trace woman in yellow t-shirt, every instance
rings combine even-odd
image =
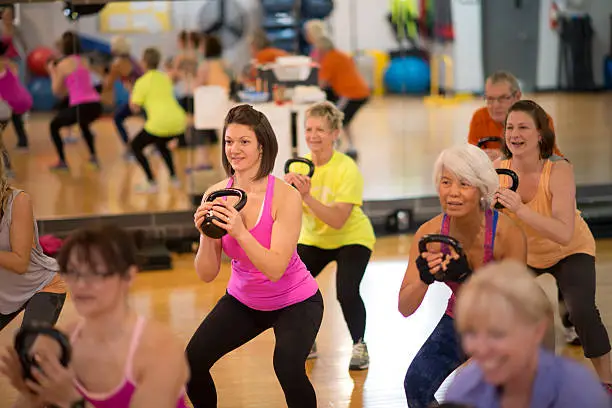
[[[364,340],[366,317],[366,310],[360,294],[360,285],[370,258],[375,241],[375,236],[371,222],[361,209],[363,190],[363,178],[355,162],[348,156],[335,150],[334,145],[342,128],[343,113],[328,101],[311,106],[306,113],[306,141],[311,151],[306,157],[315,163],[315,171],[312,179],[298,173],[290,173],[285,176],[286,182],[294,185],[302,195],[304,208],[303,222],[298,247],[299,256],[315,278],[332,260],[337,262],[336,286],[338,298],[353,341],[353,350],[349,368],[353,370],[363,370],[369,366],[369,356]],[[313,345],[310,358],[316,356],[316,345]]]
[[[555,135],[549,124],[546,112],[533,101],[521,100],[512,105],[506,119],[502,151],[505,158],[495,161],[496,167],[510,169],[517,173],[520,181],[517,193],[502,187],[493,198],[505,207],[504,212],[521,226],[527,238],[527,265],[539,275],[549,273],[555,278],[566,305],[570,320],[574,325],[583,347],[585,357],[590,359],[604,387],[612,393],[612,373],[610,359],[611,346],[608,333],[597,308],[595,299],[596,287],[596,274],[595,263],[596,247],[593,235],[577,209],[575,196],[576,188],[572,166],[566,159],[553,155]]]
[[[171,152],[168,147],[168,143],[173,139],[183,136],[186,128],[187,120],[186,113],[175,98],[172,80],[167,73],[158,70],[161,59],[161,53],[156,48],[149,48],[144,51],[143,58],[143,64],[146,73],[135,82],[130,101],[130,107],[136,114],[143,108],[147,117],[143,130],[132,140],[131,145],[134,156],[142,167],[147,177],[148,183],[138,187],[139,192],[153,193],[157,192],[157,185],[148,162],[143,153],[144,148],[151,144],[155,145],[167,166],[174,186],[178,186],[179,182],[176,174]]]

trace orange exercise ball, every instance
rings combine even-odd
[[[38,47],[29,53],[27,60],[27,65],[30,71],[33,75],[38,76],[44,77],[48,76],[47,66],[49,59],[56,57],[55,53],[52,49],[45,47]]]

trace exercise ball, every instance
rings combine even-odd
[[[612,56],[606,56],[604,60],[604,84],[606,89],[612,89]]]
[[[54,51],[48,48],[44,47],[37,47],[31,52],[29,54],[27,58],[27,65],[31,73],[36,76],[48,76],[47,68],[47,64],[50,58],[55,56]]]
[[[386,89],[391,93],[410,94],[423,94],[429,91],[430,79],[430,71],[429,64],[423,59],[416,57],[400,57],[392,60],[384,75],[384,81]]]
[[[50,111],[54,109],[58,101],[52,91],[51,82],[50,78],[46,77],[37,77],[30,81],[28,85],[28,89],[33,99],[33,103],[32,110],[37,111]]]
[[[302,0],[301,5],[302,18],[307,19],[324,19],[328,17],[332,12],[334,8],[333,0]]]

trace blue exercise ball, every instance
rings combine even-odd
[[[411,56],[409,57],[403,57],[392,59],[384,75],[384,82],[388,92],[401,94],[422,94],[427,93],[430,85],[430,68],[428,63],[420,58]]]
[[[53,111],[58,101],[55,95],[53,94],[51,84],[51,79],[47,77],[36,77],[30,81],[28,85],[28,89],[33,99],[32,111]]]
[[[333,12],[334,6],[333,0],[302,0],[301,6],[302,18],[309,19],[324,19],[328,17]]]

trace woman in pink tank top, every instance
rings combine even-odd
[[[105,226],[98,229],[85,229],[73,233],[64,244],[58,257],[61,273],[69,288],[74,306],[81,319],[67,324],[60,329],[69,336],[72,347],[72,357],[67,369],[60,365],[55,350],[42,342],[34,344],[42,373],[36,371],[34,376],[38,383],[24,382],[21,376],[21,368],[15,352],[4,358],[2,370],[21,393],[22,406],[36,406],[81,407],[90,406],[94,408],[134,408],[138,407],[187,408],[184,388],[189,372],[183,348],[167,327],[137,315],[128,304],[128,291],[138,271],[135,247],[130,235],[117,227]]]
[[[195,225],[202,232],[200,226],[205,216],[210,213],[222,220],[213,222],[228,233],[220,239],[213,239],[202,233],[195,263],[196,274],[205,282],[211,282],[218,276],[221,266],[221,251],[231,258],[231,274],[226,293],[204,320],[187,345],[187,355],[191,370],[191,376],[187,389],[190,400],[196,408],[217,406],[217,394],[209,369],[223,356],[269,329],[273,329],[276,338],[273,361],[276,374],[285,395],[287,406],[291,408],[313,408],[317,406],[316,395],[305,371],[305,363],[322,321],[323,301],[316,282],[297,254],[297,243],[300,232],[302,212],[301,196],[294,188],[272,175],[278,148],[276,137],[268,119],[260,112],[247,105],[241,105],[230,110],[224,122],[222,162],[229,178],[209,188],[194,216]],[[236,211],[231,200],[220,198],[208,203],[205,198],[212,192],[227,187],[237,188],[246,192],[248,198],[245,206],[240,212]]]
[[[99,118],[102,113],[101,99],[92,82],[91,75],[87,63],[84,58],[80,57],[81,50],[80,39],[76,33],[69,31],[63,34],[59,45],[63,58],[59,61],[49,61],[47,68],[52,82],[52,89],[54,94],[59,97],[68,96],[69,106],[62,108],[50,122],[50,133],[58,154],[59,160],[50,170],[68,170],[63,141],[60,134],[61,129],[78,123],[83,137],[87,144],[90,154],[89,165],[96,170],[99,166],[94,143],[94,136],[90,128],[92,123]]]
[[[454,312],[455,296],[462,283],[474,270],[487,263],[508,258],[526,262],[526,240],[520,228],[505,215],[490,208],[492,197],[499,185],[498,176],[487,154],[476,146],[467,144],[446,149],[439,156],[434,166],[434,180],[436,184],[443,213],[424,223],[417,231],[412,242],[407,270],[399,292],[399,311],[407,317],[415,313],[423,301],[430,285],[435,282],[434,274],[442,268],[458,279],[450,278],[441,282],[452,291],[444,314],[409,366],[404,381],[405,393],[409,407],[426,407],[435,402],[434,394],[446,378],[466,360],[454,324]],[[429,234],[441,234],[455,238],[463,248],[464,256],[458,257],[444,245],[430,242],[426,252],[420,253],[419,240]]]
[[[7,46],[0,42],[0,99],[7,103],[12,112],[11,119],[18,139],[17,148],[25,150],[28,146],[28,138],[24,124],[23,115],[31,109],[33,102],[32,97],[20,80],[13,64],[7,56]]]

